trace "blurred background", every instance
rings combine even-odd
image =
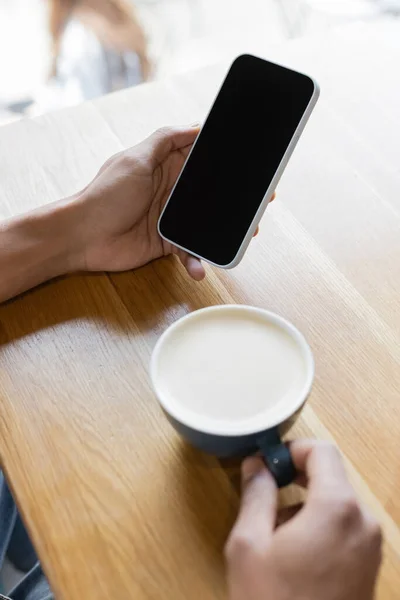
[[[21,118],[76,104],[109,92],[221,61],[243,51],[261,53],[267,41],[272,44],[297,37],[315,35],[350,22],[400,18],[400,0],[0,0],[0,125]]]

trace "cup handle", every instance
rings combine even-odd
[[[288,447],[282,441],[277,427],[270,430],[262,437],[258,441],[258,446],[262,454],[264,460],[268,468],[274,477],[279,488],[282,488],[290,484],[295,480],[297,473]]]

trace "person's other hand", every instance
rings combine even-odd
[[[358,501],[347,479],[342,461],[336,448],[330,444],[311,441],[299,441],[292,444],[291,448],[293,459],[298,470],[302,475],[299,481],[307,482],[308,494],[306,503],[293,518],[277,527],[277,489],[273,479],[260,458],[250,458],[243,463],[242,472],[243,490],[240,513],[226,545],[227,570],[230,600],[293,600],[297,599],[318,600],[372,600],[381,559],[381,531],[376,521]]]
[[[183,128],[162,128],[141,143],[110,158],[103,166],[95,178],[79,195],[75,203],[77,207],[77,234],[75,240],[75,263],[71,270],[104,271],[122,271],[137,268],[155,259],[172,253],[177,254],[191,277],[198,281],[205,277],[205,269],[199,260],[165,242],[158,234],[157,223],[162,209],[183,166],[184,162],[199,131],[197,126]]]

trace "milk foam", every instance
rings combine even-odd
[[[200,419],[236,424],[272,415],[275,420],[288,411],[288,407],[295,405],[307,381],[308,368],[306,358],[299,342],[281,326],[269,321],[257,312],[247,311],[238,306],[237,310],[195,312],[191,319],[183,321],[167,335],[158,358],[155,372],[156,388],[179,413],[180,406],[184,412]]]

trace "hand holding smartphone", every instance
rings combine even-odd
[[[250,55],[242,55],[235,60],[230,69],[160,217],[158,226],[161,237],[179,248],[218,267],[232,268],[240,262],[263,214],[319,96],[319,90],[315,81],[306,75]]]

